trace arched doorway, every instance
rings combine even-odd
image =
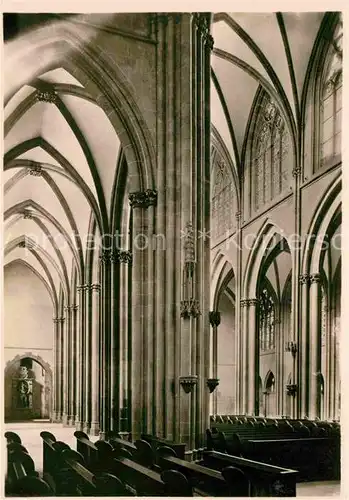
[[[29,421],[39,419],[49,419],[51,416],[52,400],[51,402],[52,388],[52,372],[50,366],[39,357],[31,353],[27,353],[23,355],[17,355],[12,361],[8,362],[5,368],[5,421],[9,422],[20,421]]]

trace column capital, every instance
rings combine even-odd
[[[218,327],[221,321],[221,313],[218,311],[210,311],[209,314],[209,320],[212,327]]]
[[[241,301],[240,299],[240,306],[243,307],[248,307],[249,303],[250,302],[246,299],[242,299]]]
[[[150,206],[156,206],[157,202],[157,198],[158,194],[156,190],[150,189],[148,189],[144,191],[134,192],[129,194],[129,201],[132,208],[147,208]]]
[[[91,285],[90,286],[90,290],[93,292],[100,292],[101,288],[100,284],[96,283],[95,283]]]
[[[118,250],[118,259],[120,263],[129,264],[129,265],[132,264],[132,252],[128,250]]]
[[[185,319],[187,319],[191,317],[196,318],[201,314],[200,310],[199,301],[194,299],[189,299],[191,300],[182,300],[180,304],[181,313],[181,317]]]
[[[321,279],[321,277],[319,273],[315,273],[310,275],[310,284],[319,283],[320,283]]]
[[[72,305],[65,306],[64,309],[65,310],[69,312],[71,311],[75,311],[79,308],[78,307],[76,304],[72,304]]]
[[[310,278],[309,274],[303,274],[299,276],[299,282],[301,285],[305,285],[309,283]]]
[[[293,177],[298,177],[300,176],[302,172],[302,168],[301,167],[297,167],[293,169],[292,173]]]
[[[259,304],[259,300],[255,298],[251,298],[253,299],[248,299],[247,302],[248,302],[248,306],[258,306]]]
[[[118,251],[117,251],[110,249],[103,249],[99,257],[102,263],[114,263],[118,261],[119,260],[118,255]]]
[[[53,319],[53,323],[57,324],[62,323],[64,322],[65,318],[63,317],[54,317]]]
[[[242,213],[241,211],[237,211],[235,214],[235,217],[238,222],[241,218],[242,214]]]
[[[86,284],[82,284],[77,286],[77,291],[80,292],[84,291],[88,289],[88,285]]]

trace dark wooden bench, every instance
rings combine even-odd
[[[7,474],[5,485],[5,490],[6,496],[52,496],[53,492],[47,483],[39,477],[39,475],[35,470],[34,462],[33,461],[29,454],[22,451],[13,451],[8,455]]]
[[[249,492],[248,496],[263,496],[267,497],[274,496],[296,496],[296,490],[297,471],[283,468],[260,462],[230,455],[214,451],[204,451],[203,459],[200,463],[215,470],[221,471],[230,465],[239,468],[245,475],[249,482]]]
[[[244,496],[249,496],[249,484],[247,479],[242,471],[233,466],[227,466],[222,472],[218,472],[207,467],[199,464],[183,460],[177,457],[175,451],[168,447],[160,447],[157,451],[158,458],[157,462],[163,471],[171,470],[175,470],[182,473],[187,479],[195,494],[196,490],[202,491],[211,496],[237,497]]]
[[[182,443],[175,443],[166,439],[161,438],[157,437],[147,434],[142,434],[141,436],[141,440],[147,441],[151,445],[155,452],[159,447],[166,446],[167,446],[171,448],[175,451],[178,458],[185,459],[185,457],[186,445]]]
[[[73,433],[76,438],[76,448],[78,452],[83,456],[85,464],[92,472],[96,473],[103,472],[106,468],[106,463],[110,460],[115,457],[115,455],[112,444],[106,441],[98,440],[94,443],[91,442],[88,436],[84,433],[80,431],[77,431]]]
[[[89,469],[85,467],[83,455],[73,450],[64,449],[61,453],[63,468],[60,473],[56,478],[61,477],[65,474],[64,494],[68,496],[134,496],[134,492],[125,486],[119,478],[107,472],[96,475],[92,473]]]
[[[300,481],[307,480],[314,480],[313,481],[326,479],[331,480],[339,479],[340,475],[340,442],[339,437],[327,437],[325,438],[309,438],[269,440],[251,440],[241,443],[241,454],[243,457],[287,468],[296,469],[299,473],[298,478]]]

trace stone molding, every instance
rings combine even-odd
[[[310,278],[309,274],[303,274],[299,276],[299,282],[301,285],[305,285],[309,283]]]

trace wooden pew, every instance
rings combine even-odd
[[[71,449],[68,445],[60,441],[56,441],[55,437],[51,432],[43,431],[39,434],[43,441],[43,473],[44,479],[50,482],[55,475],[62,467],[61,460],[61,451],[65,449]]]
[[[162,475],[144,466],[124,457],[120,457],[119,459],[114,459],[113,462],[112,469],[119,478],[128,485],[136,490],[138,496],[192,496],[192,492],[185,477],[181,474],[177,472],[177,474],[166,474]]]
[[[39,476],[35,469],[34,463],[29,454],[22,451],[13,451],[8,455],[7,478],[6,476],[5,488],[6,496],[52,496],[53,492],[47,483],[42,479]]]
[[[177,457],[175,451],[168,447],[161,447],[157,450],[158,460],[158,464],[163,471],[171,470],[175,470],[182,473],[187,479],[189,484],[193,489],[194,493],[198,490],[210,496],[226,496],[230,497],[241,496],[249,496],[249,484],[243,472],[235,467],[229,466],[222,471],[221,473],[201,465],[183,460]]]
[[[108,442],[99,440],[94,443],[91,442],[88,436],[84,433],[80,431],[77,431],[73,433],[76,438],[76,444],[77,450],[83,457],[86,465],[92,472],[96,473],[105,471],[106,466],[106,462],[112,459],[115,455],[113,451],[113,446]]]
[[[98,476],[93,474],[90,470],[85,467],[83,455],[73,450],[64,449],[61,453],[62,462],[64,463],[63,471],[66,476],[66,480],[64,490],[65,495],[70,496],[134,496],[134,492],[125,486],[119,478],[109,473],[102,473]]]
[[[307,480],[322,480],[326,479],[331,480],[339,479],[340,475],[340,438],[332,437],[323,438],[319,437],[317,438],[283,439],[277,440],[250,440],[241,444],[241,451],[243,457],[261,461],[279,466],[297,470],[299,473],[298,477],[300,481]]]
[[[214,451],[206,450],[203,455],[203,460],[199,463],[216,470],[221,471],[230,465],[239,468],[245,475],[249,482],[249,492],[248,496],[263,496],[267,497],[274,496],[296,496],[296,490],[297,471],[289,469],[282,468],[268,464],[262,463],[257,461],[229,455]]]
[[[4,435],[7,441],[7,444],[13,443],[13,442],[17,443],[22,444],[21,439],[19,435],[13,432],[9,431],[6,431]]]
[[[176,453],[178,457],[184,460],[185,459],[185,455],[186,445],[182,443],[174,443],[166,439],[161,438],[157,437],[147,434],[142,434],[141,436],[141,440],[147,441],[151,445],[155,452],[159,447],[166,446],[167,446],[173,449]]]

